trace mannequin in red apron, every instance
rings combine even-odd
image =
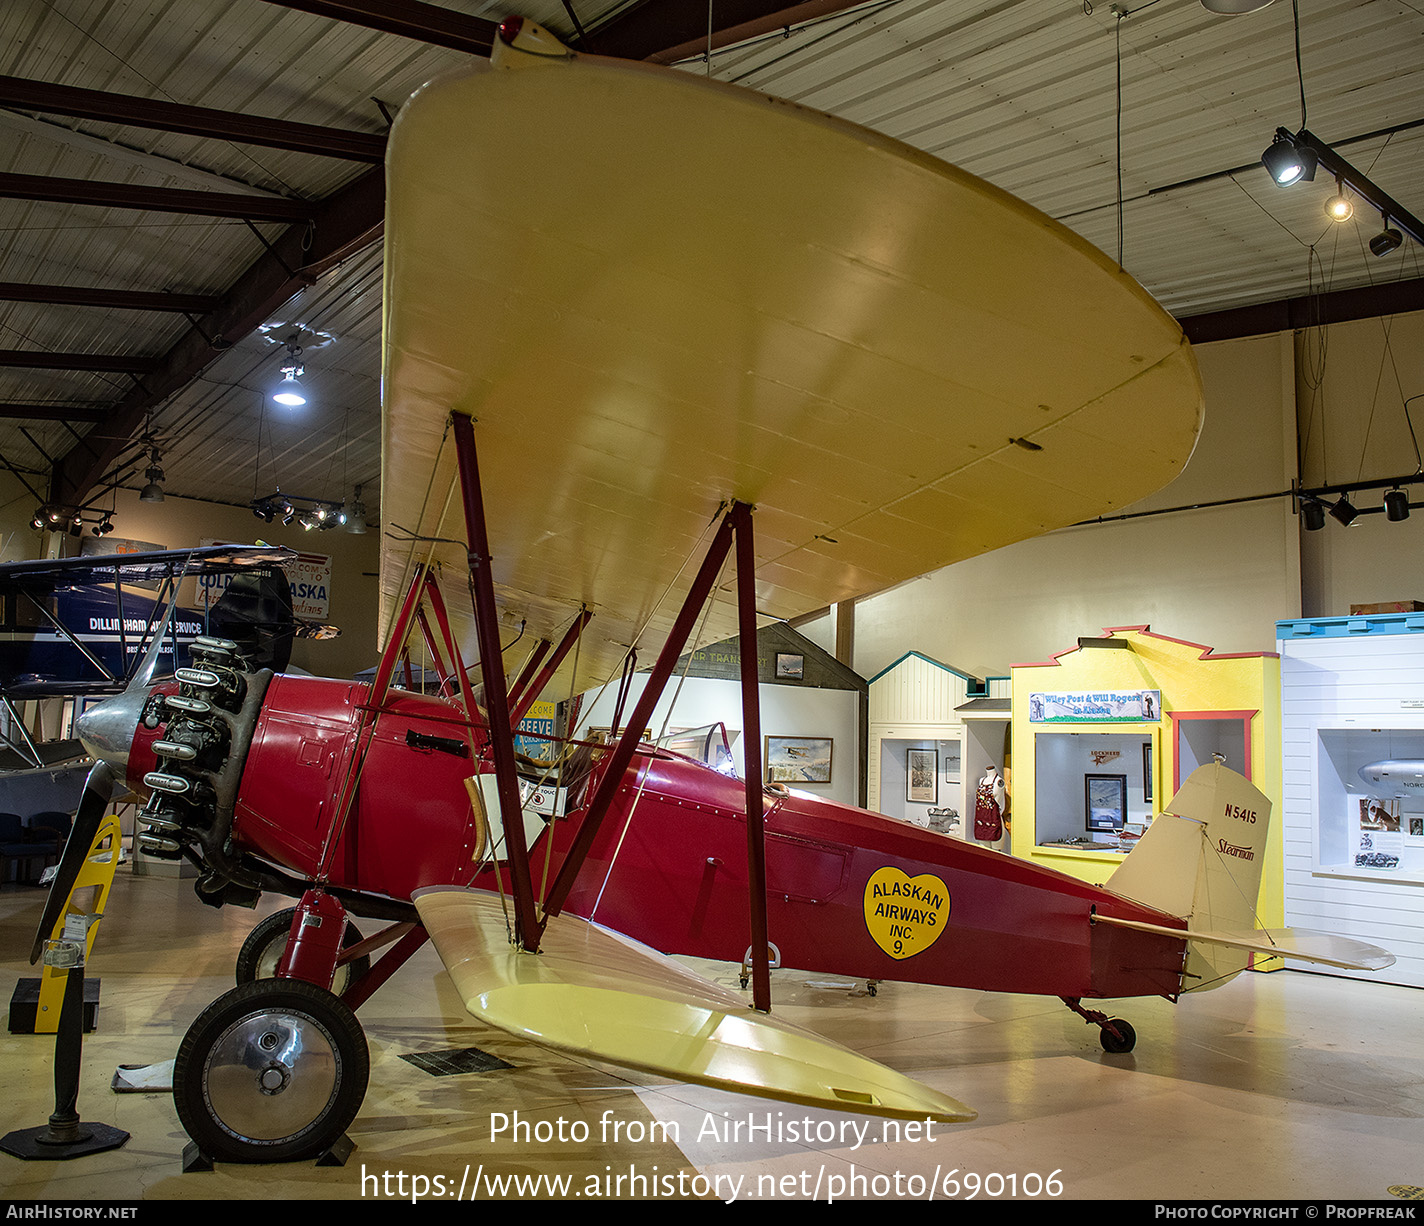
[[[982,842],[997,842],[1003,835],[1003,815],[1006,798],[1004,783],[995,766],[990,764],[976,786],[973,838]]]

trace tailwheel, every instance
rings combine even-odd
[[[209,1005],[188,1030],[174,1063],[173,1096],[181,1124],[205,1156],[218,1161],[253,1163],[296,1161],[320,1156],[332,1148],[355,1117],[363,1101],[369,1078],[369,1055],[363,1031],[353,1012],[332,994],[302,980],[264,979],[237,986]]]
[[[1109,1017],[1099,1011],[1084,1009],[1079,998],[1060,997],[1064,1004],[1090,1024],[1098,1025],[1100,1032],[1100,1042],[1104,1050],[1110,1054],[1125,1054],[1132,1051],[1135,1045],[1136,1036],[1133,1027],[1123,1019]]]
[[[236,961],[235,978],[238,985],[258,980],[275,978],[281,957],[286,948],[296,908],[287,908],[268,917],[257,924],[243,943]],[[330,991],[338,997],[344,994],[347,988],[370,969],[370,958],[363,956],[336,966]],[[364,939],[356,926],[347,920],[342,941],[343,949],[349,949]]]
[[[1104,1050],[1110,1054],[1125,1054],[1132,1051],[1135,1045],[1135,1031],[1129,1023],[1120,1018],[1109,1018],[1100,1027],[1100,1041]]]

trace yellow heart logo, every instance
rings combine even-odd
[[[898,960],[911,957],[929,948],[945,929],[950,912],[950,894],[943,881],[933,874],[924,874],[912,879],[898,868],[887,866],[876,871],[867,882],[864,897],[864,915],[869,934],[879,947],[890,956]]]

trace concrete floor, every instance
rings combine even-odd
[[[115,1069],[171,1061],[191,1020],[232,984],[232,963],[250,926],[283,902],[267,899],[257,913],[198,904],[188,883],[134,876],[122,868],[87,971],[102,981],[98,1031],[85,1036],[79,1109],[83,1118],[129,1131],[122,1149],[66,1161],[23,1161],[0,1153],[0,1195],[23,1200],[442,1198],[497,1195],[499,1179],[567,1180],[566,1194],[581,1197],[865,1198],[998,1198],[1384,1201],[1398,1206],[1401,1186],[1424,1185],[1424,1042],[1418,990],[1292,971],[1250,975],[1176,1006],[1161,1000],[1127,1001],[1117,1008],[1138,1030],[1137,1049],[1129,1056],[1106,1056],[1091,1029],[1055,1000],[888,983],[872,998],[859,986],[774,971],[774,1006],[789,1017],[929,1083],[978,1109],[977,1121],[920,1135],[886,1136],[879,1122],[669,1083],[555,1055],[482,1027],[465,1014],[433,949],[422,949],[360,1012],[371,1051],[371,1086],[349,1135],[356,1146],[345,1166],[234,1166],[184,1173],[185,1137],[168,1093],[114,1093]],[[5,1131],[44,1125],[53,1107],[53,1036],[4,1034],[0,1066],[6,1070]],[[26,962],[44,892],[9,884],[0,891],[0,990],[37,973]],[[477,1047],[509,1064],[494,1071],[434,1076],[401,1057]],[[735,985],[736,967],[700,967]],[[527,1194],[559,1195],[558,1186],[543,1181]]]

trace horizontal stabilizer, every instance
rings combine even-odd
[[[1386,950],[1368,943],[1337,935],[1296,928],[1231,932],[1185,930],[1098,915],[1095,922],[1177,937],[1193,942],[1226,947],[1272,956],[1302,960],[1354,970],[1381,970],[1393,964],[1396,958]]]
[[[811,1106],[904,1119],[962,1122],[976,1118],[972,1109],[886,1067],[777,1018],[750,1010],[738,996],[705,980],[674,961],[610,931],[573,916],[561,915],[547,928],[537,955],[510,946],[501,899],[487,892],[450,887],[418,891],[413,902],[470,1014],[503,1030],[553,1048],[684,1081]]]

